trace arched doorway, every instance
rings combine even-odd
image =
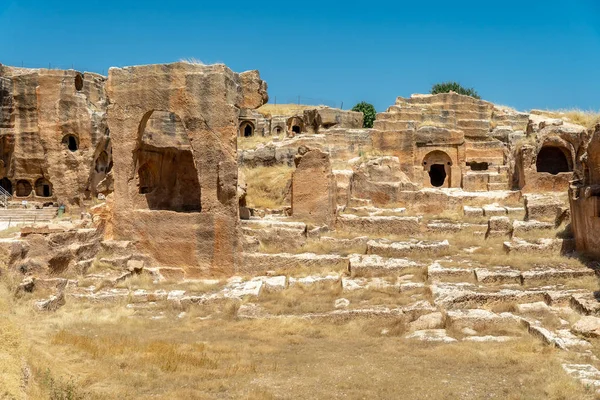
[[[76,74],[74,82],[75,84],[75,88],[78,92],[82,90],[83,88],[84,82],[83,75],[79,73]]]
[[[572,171],[572,164],[570,152],[562,147],[552,146],[543,146],[537,155],[536,164],[537,172],[544,172],[556,175],[559,173]]]
[[[31,194],[32,190],[32,186],[29,181],[25,180],[18,180],[16,186],[16,196],[19,197],[27,197]]]
[[[39,178],[35,183],[35,190],[36,196],[41,197],[51,197],[52,195],[52,187],[51,183],[47,180],[43,178]]]
[[[255,128],[251,121],[243,121],[240,125],[239,136],[244,137],[250,137],[254,136],[254,132]]]
[[[62,144],[66,146],[71,152],[74,152],[78,150],[79,144],[77,137],[73,135],[65,135],[62,140]]]
[[[139,134],[136,148],[133,155],[135,168],[134,175],[136,179],[139,197],[135,200],[137,209],[166,210],[181,212],[201,212],[201,192],[200,181],[190,139],[181,118],[176,114],[169,111],[156,110],[147,112],[140,122],[138,130]],[[110,160],[105,170],[111,166]]]
[[[424,169],[427,173],[425,186],[436,187],[450,187],[452,161],[449,155],[442,151],[437,150],[429,153],[424,157],[422,164]]]
[[[304,124],[303,120],[299,117],[292,117],[287,120],[287,122],[288,134],[292,136],[303,133],[304,131]]]

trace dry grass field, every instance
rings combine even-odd
[[[199,310],[190,309],[183,315],[181,310],[168,308],[151,312],[135,311],[120,304],[96,305],[70,303],[54,314],[34,313],[24,298],[15,303],[4,301],[0,348],[2,371],[2,398],[28,398],[73,399],[125,399],[142,398],[165,399],[348,399],[381,398],[411,399],[420,398],[443,399],[593,399],[593,395],[562,371],[559,360],[566,355],[527,337],[505,343],[470,343],[440,344],[413,342],[402,338],[403,327],[392,319],[357,319],[337,322],[313,321],[297,318],[280,318],[265,320],[243,320],[236,318],[236,305],[224,305],[207,320]],[[23,368],[26,364],[30,375],[27,389],[23,389]],[[309,295],[302,300],[308,304],[313,301]]]
[[[286,165],[277,165],[279,166],[268,167],[242,168],[248,187],[247,198],[247,202],[250,207],[263,208],[277,208],[288,205],[285,199],[287,193],[287,189],[294,169]]]

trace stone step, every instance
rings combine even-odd
[[[350,214],[343,214],[338,217],[337,222],[337,228],[357,233],[376,234],[395,234],[399,235],[406,234],[413,234],[420,231],[421,223],[421,217],[380,216],[361,217]]]
[[[566,363],[561,366],[567,374],[581,382],[582,385],[590,389],[596,393],[596,394],[600,394],[600,372],[597,368],[592,365],[588,364],[570,364]]]
[[[458,119],[456,125],[458,129],[463,129],[467,128],[472,129],[476,129],[484,131],[489,132],[490,128],[490,120],[486,119]]]
[[[433,220],[427,223],[427,231],[431,232],[442,233],[453,233],[465,231],[472,231],[474,236],[485,236],[485,232],[487,231],[487,225],[485,224],[459,223],[461,222],[449,222],[441,220]]]
[[[521,285],[523,281],[521,271],[513,269],[509,267],[493,267],[489,268],[475,268],[475,277],[477,281],[481,283],[506,284],[516,284]]]
[[[464,268],[444,267],[437,261],[427,267],[427,276],[430,282],[446,281],[450,280],[453,281],[457,280],[461,282],[465,282],[474,281],[475,276],[473,268],[466,267]]]
[[[487,137],[490,134],[489,129],[483,128],[459,128],[464,132],[464,136],[467,138],[475,138],[473,139],[483,138]]]
[[[515,237],[513,237],[511,241],[504,242],[504,248],[507,253],[522,253],[559,254],[567,254],[572,253],[575,249],[575,241],[572,239],[552,239],[548,238],[544,239],[539,239],[531,242],[526,240]]]
[[[418,126],[418,122],[411,120],[395,120],[393,116],[388,119],[379,120],[379,119],[374,122],[373,128],[378,130],[385,131],[396,131],[415,130]]]
[[[570,299],[570,305],[574,310],[583,315],[600,316],[600,292],[592,292],[594,293],[586,292],[588,293],[573,294]]]
[[[351,198],[348,205],[351,206],[372,206],[372,200],[368,199],[352,198]]]
[[[509,185],[507,181],[506,183],[488,183],[487,186],[487,190],[490,191],[504,191],[509,189]]]
[[[332,271],[347,271],[349,263],[348,258],[337,255],[320,255],[312,253],[291,254],[287,253],[267,254],[269,253],[242,253],[242,264],[237,272],[250,274],[265,273],[271,270],[301,268],[324,269],[329,269]]]
[[[521,273],[524,284],[530,283],[551,282],[554,280],[566,280],[584,278],[593,278],[597,276],[597,272],[595,270],[586,268],[587,269],[554,268],[535,268]]]
[[[489,304],[509,303],[510,304],[544,302],[550,305],[569,305],[573,296],[588,292],[584,289],[567,289],[550,286],[535,289],[511,288],[495,288],[491,290],[487,287],[465,282],[456,283],[440,282],[434,282],[430,287],[435,304],[446,309],[479,308]]]
[[[503,190],[506,190],[506,188],[508,184],[508,178],[507,174],[503,174],[495,172],[492,172],[488,174],[489,178],[489,183],[492,184],[504,184],[505,186]]]
[[[406,213],[406,208],[380,208],[372,206],[353,206],[344,208],[344,214],[367,214],[370,216],[380,216],[384,214],[388,216],[399,216]]]
[[[383,239],[381,240],[372,240],[367,243],[367,254],[372,255],[378,255],[386,257],[398,258],[402,258],[413,253],[418,253],[427,252],[433,254],[438,254],[448,250],[450,246],[448,240],[438,241],[422,241],[414,240],[402,242],[394,242]]]
[[[418,270],[424,271],[426,266],[406,258],[389,258],[371,254],[367,255],[355,254],[349,255],[349,271],[352,276],[369,274],[370,275],[380,274],[384,275],[390,273],[397,273],[401,272],[408,273]]]

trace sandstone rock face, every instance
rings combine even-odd
[[[575,323],[572,330],[576,333],[583,334],[581,335],[592,337],[600,337],[600,318],[592,316],[583,316],[580,320]]]
[[[265,86],[254,71],[243,76],[233,72],[223,65],[201,65],[181,62],[167,65],[152,65],[110,69],[106,87],[109,98],[108,121],[115,146],[113,154],[114,170],[114,235],[116,239],[137,241],[138,250],[149,255],[162,265],[186,267],[187,274],[229,272],[235,271],[240,253],[237,183],[236,141],[240,106],[255,107],[265,100]]]
[[[535,142],[529,142],[516,147],[516,177],[519,189],[529,192],[562,192],[567,190],[574,171],[578,174],[579,164],[577,158],[584,143],[585,127],[537,115],[532,111],[528,128],[528,132],[531,138],[535,138]]]
[[[366,159],[359,158],[353,159],[351,163],[353,167],[354,173],[352,183],[352,193],[354,197],[371,199],[374,204],[385,204],[398,201],[399,196],[398,191],[414,190],[420,187],[412,183],[405,173],[402,171],[399,157],[385,156]]]
[[[337,204],[336,196],[337,192],[334,176],[332,172],[328,154],[318,150],[311,150],[297,157],[297,167],[292,176],[292,215],[296,218],[316,224],[332,226],[334,224]]]
[[[268,102],[267,83],[260,78],[259,71],[255,70],[240,73],[239,76],[241,81],[242,97],[242,101],[239,107],[245,109],[255,109]]]
[[[363,113],[322,106],[277,107],[269,104],[270,108],[256,111],[244,110],[240,115],[240,137],[248,137],[256,135],[265,136],[271,136],[276,140],[301,136],[326,133],[331,129],[361,129],[363,124]],[[242,104],[242,108],[251,109],[256,108],[256,104],[262,100],[263,105],[268,98],[266,94],[266,83],[261,88],[257,71],[249,71],[241,74],[245,90],[252,93],[254,97],[250,97],[245,94],[245,98],[251,99],[252,101]]]
[[[412,181],[424,187],[461,187],[472,191],[505,190],[509,188],[509,171],[506,150],[510,135],[524,131],[528,123],[528,115],[504,108],[496,107],[491,103],[454,93],[446,93],[434,95],[414,95],[407,99],[399,97],[394,105],[388,108],[386,112],[378,114],[374,125],[373,146],[375,150],[391,153],[402,160],[402,169]]]
[[[110,134],[106,120],[107,97],[105,93],[105,77],[92,73],[73,71],[16,68],[0,66],[0,185],[14,195],[16,199],[44,202],[56,202],[71,206],[83,206],[85,201],[98,193],[97,186],[112,169]]]
[[[583,171],[583,178],[572,185],[569,190],[569,196],[571,211],[572,226],[578,251],[589,254],[595,257],[600,257],[600,218],[600,147],[600,125],[597,125],[594,130],[589,141],[586,145],[586,150],[582,157]]]

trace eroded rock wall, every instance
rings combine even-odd
[[[292,176],[292,192],[291,203],[293,216],[303,221],[319,225],[327,225],[332,227],[335,221],[337,201],[336,197],[337,189],[328,154],[317,149],[311,150],[305,149],[296,159],[296,169]]]
[[[257,108],[266,100],[265,87],[256,74],[244,77],[223,65],[202,65],[180,62],[166,65],[152,65],[110,69],[107,87],[110,103],[108,110],[108,121],[113,139],[114,185],[114,236],[119,239],[136,241],[138,250],[149,255],[162,265],[185,267],[187,275],[235,272],[240,252],[237,183],[238,171],[236,153],[240,107]]]
[[[412,181],[425,187],[461,187],[470,191],[505,190],[509,188],[509,177],[507,163],[506,145],[513,134],[525,131],[528,121],[528,114],[496,106],[492,103],[453,93],[446,93],[434,95],[414,95],[407,99],[400,97],[386,112],[378,114],[374,125],[373,144],[376,150],[398,157],[402,162],[401,169]]]
[[[592,136],[585,147],[585,152],[581,157],[583,172],[583,176],[570,187],[569,192],[572,226],[576,242],[576,246],[578,251],[600,259],[600,146],[600,124],[591,132]]]
[[[2,186],[14,195],[16,200],[24,200],[62,203],[68,206],[81,206],[97,192],[95,185],[109,172],[108,165],[102,167],[101,178],[96,174],[96,161],[103,151],[109,152],[101,155],[110,157],[110,133],[106,121],[106,111],[107,101],[104,89],[105,79],[102,75],[73,71],[16,68],[0,66],[0,147]]]

